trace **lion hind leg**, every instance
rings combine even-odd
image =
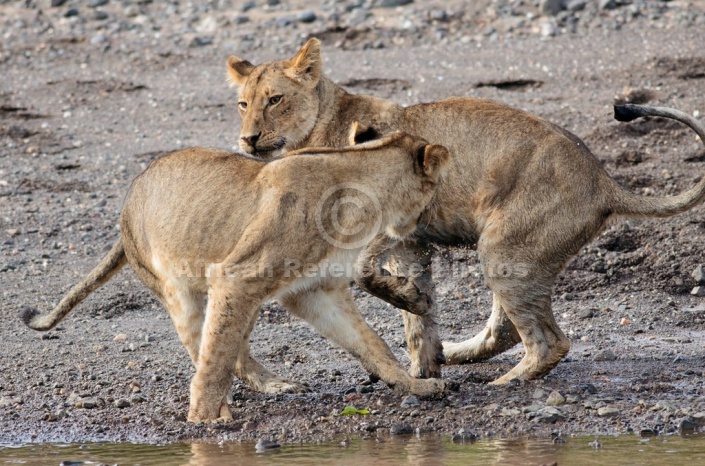
[[[520,335],[500,304],[498,298],[494,295],[491,315],[484,329],[473,337],[465,341],[456,343],[450,342],[443,342],[443,350],[447,364],[462,364],[478,362],[489,359],[510,349],[522,340]]]
[[[490,286],[495,293],[500,304],[515,327],[520,336],[525,349],[525,354],[522,360],[506,374],[491,383],[498,385],[507,383],[514,379],[529,380],[543,377],[551,371],[569,351],[570,343],[568,339],[558,326],[551,310],[551,286],[545,280],[540,283],[498,278],[490,280]]]

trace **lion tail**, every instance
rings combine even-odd
[[[92,292],[106,282],[127,263],[122,238],[118,238],[108,253],[101,261],[80,283],[74,286],[55,308],[50,313],[42,314],[39,310],[24,305],[19,312],[20,319],[29,327],[35,330],[42,331],[50,330],[64,318],[69,312]]]
[[[616,192],[616,197],[613,207],[614,213],[629,216],[662,217],[668,217],[688,210],[705,200],[705,176],[693,188],[676,196],[656,198],[645,197],[634,194],[619,188]],[[641,117],[650,116],[669,118],[685,124],[697,133],[701,140],[705,143],[705,126],[694,118],[678,110],[662,107],[655,107],[627,104],[627,105],[614,105],[614,118],[619,121],[631,121]]]

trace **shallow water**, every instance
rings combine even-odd
[[[607,464],[652,465],[705,464],[705,435],[682,437],[676,436],[641,438],[632,434],[614,437],[598,437],[602,447],[597,449],[590,445],[594,437],[581,437],[567,438],[563,444],[555,444],[549,439],[492,439],[463,444],[454,444],[448,438],[436,436],[397,438],[387,438],[383,441],[352,439],[348,445],[337,444],[317,445],[285,445],[280,448],[262,453],[256,453],[254,443],[144,445],[140,444],[38,444],[22,446],[0,446],[0,464],[47,465],[74,462],[86,464],[155,465],[217,465],[221,464],[252,465],[303,465],[328,464],[360,466],[398,464],[423,465],[466,465],[471,464],[536,465],[556,462],[560,465],[600,465]]]

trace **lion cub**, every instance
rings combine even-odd
[[[108,254],[80,284],[76,285],[51,313],[44,315],[29,307],[21,310],[21,317],[30,328],[46,331],[55,325],[77,304],[127,263],[164,304],[197,370],[191,382],[189,422],[232,418],[225,400],[234,374],[256,389],[267,392],[293,391],[303,388],[270,372],[250,356],[248,338],[264,301],[277,298],[287,310],[311,323],[320,333],[355,355],[366,370],[376,375],[400,393],[428,395],[443,391],[443,382],[437,379],[418,380],[409,376],[380,337],[365,322],[354,305],[349,288],[353,264],[362,248],[380,231],[397,240],[413,232],[418,219],[435,194],[436,187],[450,159],[446,148],[397,132],[381,140],[342,149],[306,149],[269,162],[221,151],[201,148],[183,150],[157,160],[134,181],[126,199],[121,219],[122,234]]]

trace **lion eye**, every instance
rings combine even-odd
[[[269,100],[269,104],[271,105],[275,105],[279,103],[281,101],[282,97],[281,95],[274,95],[276,96],[272,96]]]
[[[247,103],[243,101],[238,103],[238,106],[240,110],[245,111],[247,110]]]

